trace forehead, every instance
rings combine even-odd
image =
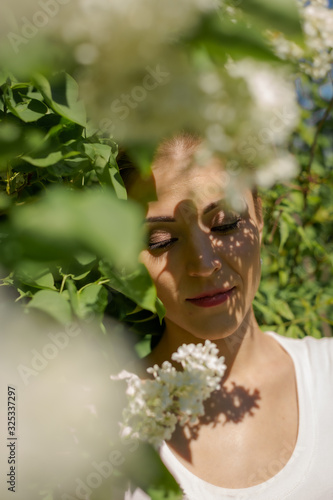
[[[224,201],[224,205],[239,210],[248,204],[248,198],[249,190],[240,189],[232,190],[232,194],[230,197],[230,177],[224,170],[222,162],[217,159],[212,159],[203,165],[199,164],[194,161],[180,162],[165,162],[155,165],[152,170],[156,192],[156,201],[149,202],[148,211],[149,215],[173,215],[179,206],[187,203],[193,207],[199,212],[203,211],[209,204],[222,200]]]

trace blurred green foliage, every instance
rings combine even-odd
[[[328,75],[327,81],[313,82],[307,76],[298,81],[298,92],[303,114],[299,129],[292,138],[290,148],[297,158],[300,166],[299,176],[293,181],[277,185],[262,193],[264,210],[265,224],[263,251],[263,268],[261,284],[254,303],[256,315],[264,330],[270,329],[288,337],[300,338],[306,335],[317,337],[332,336],[333,314],[333,174],[332,134],[333,120],[332,110],[333,102],[332,76]]]

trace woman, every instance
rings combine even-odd
[[[180,345],[212,340],[226,360],[227,369],[220,391],[215,391],[205,405],[206,413],[195,428],[179,428],[160,450],[161,458],[184,490],[187,498],[204,500],[228,498],[266,500],[280,499],[311,500],[333,498],[333,480],[330,473],[333,463],[333,433],[330,413],[333,375],[333,343],[331,339],[316,340],[312,338],[301,340],[283,338],[272,332],[261,332],[251,306],[260,281],[260,249],[263,225],[260,200],[249,188],[243,188],[230,201],[228,194],[228,179],[219,160],[211,159],[203,166],[196,164],[196,155],[200,150],[200,140],[184,135],[163,143],[158,151],[151,171],[157,199],[148,203],[146,220],[149,236],[149,245],[140,255],[156,286],[158,296],[166,307],[165,330],[158,344],[145,361],[148,366],[168,360]],[[140,191],[140,183],[133,182],[129,192]]]

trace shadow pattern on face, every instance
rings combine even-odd
[[[188,299],[210,289],[237,287],[237,294],[232,297],[224,314],[228,324],[235,316],[239,327],[244,318],[257,290],[260,274],[260,243],[259,230],[255,220],[251,217],[247,208],[240,214],[230,215],[226,208],[218,208],[206,217],[203,228],[198,222],[199,215],[193,201],[186,199],[175,206],[174,213],[170,214],[176,222],[167,223],[160,226],[160,231],[166,231],[165,239],[172,238],[176,241],[169,247],[153,254],[145,262],[157,288],[158,296],[167,308],[166,321],[170,320],[184,329],[194,334],[193,326],[196,331],[195,336],[200,336],[200,329],[204,332],[208,325],[194,322],[191,326],[187,321],[191,319],[184,312],[183,306],[187,304]],[[237,227],[226,231],[215,229],[236,221],[239,215],[240,221]],[[217,323],[214,327],[217,333],[221,327]],[[193,312],[197,317],[199,309],[194,307]],[[186,338],[182,339],[178,337],[180,343],[186,342]]]

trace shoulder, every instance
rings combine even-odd
[[[329,372],[333,374],[333,337],[329,338],[325,337],[320,339],[308,336],[301,339],[297,339],[285,337],[273,332],[264,332],[274,337],[287,352],[291,355],[293,359],[299,361],[303,364],[307,364],[311,367],[315,366],[320,368],[322,372]]]

